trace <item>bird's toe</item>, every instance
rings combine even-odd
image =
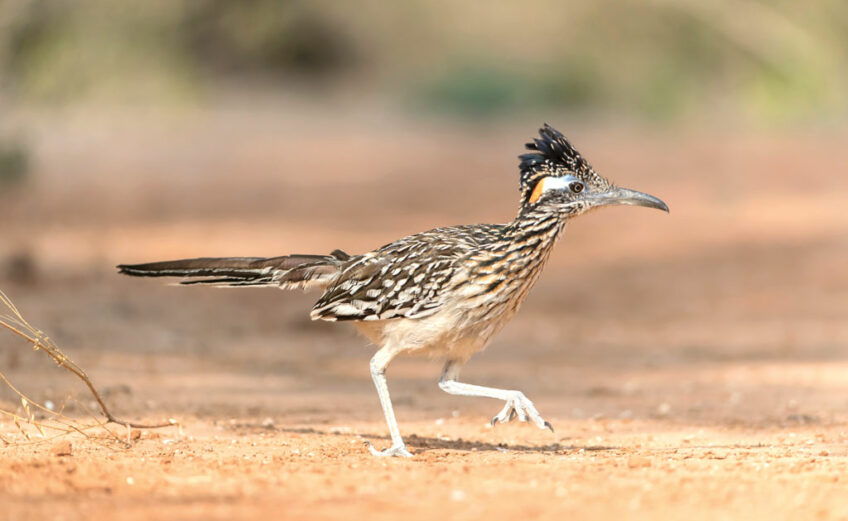
[[[370,442],[366,442],[367,445],[372,455],[376,457],[402,457],[411,458],[412,454],[407,450],[403,444],[395,445],[381,451],[374,448]]]

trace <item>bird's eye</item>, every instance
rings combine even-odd
[[[569,184],[569,188],[574,194],[582,192],[584,188],[584,184],[578,181],[573,182]]]

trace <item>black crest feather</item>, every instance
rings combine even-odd
[[[583,157],[559,131],[546,123],[539,131],[540,137],[525,145],[526,149],[535,152],[519,155],[521,172],[536,170],[547,163],[550,169],[559,169],[579,174],[591,171],[591,167]]]

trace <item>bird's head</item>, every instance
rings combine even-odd
[[[600,206],[622,204],[642,206],[668,211],[667,205],[659,199],[651,195],[633,190],[618,187],[596,173],[592,167],[559,131],[546,124],[539,131],[540,137],[526,144],[526,149],[533,151],[520,156],[521,183],[521,212],[537,209],[554,211],[569,216],[575,216]]]

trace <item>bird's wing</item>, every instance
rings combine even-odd
[[[335,320],[380,320],[398,318],[423,318],[436,312],[443,303],[444,290],[464,267],[462,261],[474,252],[477,246],[475,236],[465,233],[466,227],[437,229],[408,237],[351,260],[313,308],[311,315],[312,319]]]

